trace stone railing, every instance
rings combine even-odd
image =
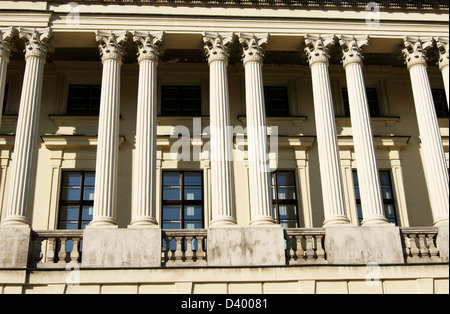
[[[83,230],[49,230],[45,231],[33,231],[32,238],[32,247],[30,259],[30,266],[38,268],[65,268],[71,265],[80,265],[81,261],[81,245],[83,237]]]
[[[162,267],[177,266],[207,266],[207,253],[206,251],[207,229],[200,229],[190,230],[184,229],[186,230],[163,230],[162,257]]]
[[[286,251],[286,259],[288,265],[311,264],[322,264],[326,263],[326,255],[324,243],[325,237],[325,229],[319,228],[311,228],[309,229],[285,229]]]
[[[401,228],[402,239],[405,257],[407,263],[414,263],[441,262],[440,254],[438,248],[437,244],[438,228],[432,227],[410,227],[406,228]]]

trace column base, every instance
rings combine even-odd
[[[19,227],[29,228],[31,227],[31,223],[26,217],[22,216],[9,216],[2,221],[2,226],[6,226]]]
[[[86,229],[95,228],[110,228],[117,229],[118,227],[117,221],[113,218],[107,217],[99,217],[92,221],[91,222],[86,228]]]
[[[83,252],[82,267],[91,268],[128,268],[151,267],[161,267],[162,233],[161,228],[123,229],[115,229],[89,228],[84,231],[83,242]]]
[[[0,228],[0,268],[8,269],[15,268],[27,268],[28,264],[29,254],[31,246],[31,228],[28,226],[18,225],[20,226],[6,225],[8,226],[2,225]]]
[[[379,225],[389,225],[389,223],[385,216],[373,216],[367,219],[363,219],[362,223],[361,224],[362,226]]]
[[[400,229],[393,225],[388,224],[376,226],[374,225],[361,227],[355,226],[326,226],[325,246],[328,258],[329,264],[335,264],[356,265],[354,264],[366,265],[370,263],[385,264],[404,264],[404,258],[400,233]]]
[[[228,226],[208,228],[208,266],[218,266],[222,267],[233,266],[269,266],[286,265],[284,230],[278,225],[271,226],[246,227],[232,226]]]
[[[276,223],[273,217],[269,216],[263,216],[251,220],[249,224],[251,225],[249,226],[267,226],[276,225]]]
[[[346,225],[350,224],[350,220],[345,216],[338,216],[324,221],[323,226],[324,227],[335,225]]]
[[[215,217],[210,223],[210,227],[212,228],[226,226],[232,226],[237,225],[237,223],[236,219],[233,218],[228,216],[223,216],[219,217]]]
[[[129,228],[159,228],[158,222],[155,220],[157,219],[144,217],[142,218],[138,218],[133,220],[128,227]]]

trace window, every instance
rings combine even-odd
[[[161,95],[161,112],[163,116],[201,116],[201,90],[200,86],[162,86]]]
[[[5,86],[5,88],[3,102],[4,103],[0,104],[1,105],[3,105],[2,110],[2,114],[5,114],[6,110],[6,106],[8,91],[8,87],[9,87],[7,83]]]
[[[444,89],[432,89],[432,96],[434,101],[434,105],[436,110],[436,114],[438,118],[448,118],[449,116],[448,106],[447,103],[446,94]]]
[[[266,115],[269,117],[278,117],[289,116],[289,104],[287,87],[273,86],[265,86],[264,91],[266,111]]]
[[[398,225],[394,198],[391,177],[389,171],[380,171],[381,188],[386,218],[387,218],[389,223],[394,223],[392,224]],[[358,176],[356,171],[353,171],[353,178],[355,193],[357,208],[358,217],[359,225],[361,225],[363,218],[361,203],[359,188]]]
[[[202,172],[163,172],[162,223],[162,229],[200,229],[204,227],[203,218],[203,179]]]
[[[77,172],[63,172],[62,179],[58,225],[58,229],[67,229],[71,230],[76,229],[84,229],[91,221],[93,217],[94,188],[95,182],[95,172],[89,172],[79,171]]]
[[[367,97],[369,108],[371,118],[372,117],[380,117],[379,103],[378,100],[377,89],[375,88],[366,88]],[[348,95],[348,91],[347,87],[342,89],[342,93],[344,104],[345,117],[350,117],[349,99]]]
[[[284,228],[298,228],[299,224],[297,204],[295,177],[295,173],[292,171],[277,171],[272,174],[272,196],[273,216],[277,223],[281,225]]]
[[[70,85],[69,88],[68,98],[67,113],[68,115],[81,116],[98,116],[99,114],[100,103],[101,89],[101,85]]]

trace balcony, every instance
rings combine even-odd
[[[33,231],[28,264],[29,268],[43,269],[68,269],[76,267],[82,267],[83,230],[54,230],[52,231]],[[180,267],[208,267],[208,230],[204,229],[194,230],[162,230],[161,243],[161,268]],[[326,238],[327,233],[325,228],[302,228],[300,229],[284,229],[286,265],[317,265],[332,264],[329,258]],[[438,239],[439,231],[437,227],[412,227],[407,228],[400,228],[400,236],[403,252],[404,264],[417,264],[440,263],[448,262],[448,257],[443,256],[439,248]]]

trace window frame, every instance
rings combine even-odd
[[[173,85],[165,84],[161,86],[160,90],[161,104],[161,116],[166,117],[191,117],[202,116],[202,112],[203,106],[202,107],[203,99],[203,92],[201,84],[197,85]],[[176,111],[172,113],[168,113],[165,105],[165,95],[164,88],[179,88],[181,95],[180,103]],[[183,94],[183,90],[187,89],[191,89],[193,88],[197,89],[198,95],[198,105],[197,103],[198,108],[196,108],[194,114],[191,114],[191,112],[186,112],[184,109],[184,103],[185,99]]]
[[[204,204],[205,200],[204,174],[203,171],[195,170],[170,170],[166,171],[162,171],[161,180],[161,227],[164,223],[164,206],[178,206],[180,211],[180,229],[174,229],[177,230],[190,230],[184,228],[185,218],[185,206],[201,206],[202,210],[201,211],[201,229],[205,228],[205,216],[204,212],[205,208]],[[201,174],[201,192],[202,200],[185,200],[185,173],[194,173]],[[164,200],[164,173],[179,173],[180,177],[180,200]]]
[[[392,219],[386,218],[393,221],[396,226],[399,226],[399,215],[397,206],[397,202],[395,196],[395,191],[393,185],[392,170],[379,170],[380,184],[380,189],[382,186],[381,177],[381,173],[387,173],[389,177],[389,187],[392,195],[392,199],[385,199],[382,194],[383,208],[386,217],[385,209],[386,205],[392,205],[394,208],[395,217]],[[357,198],[355,192],[355,198],[357,213],[358,225],[361,226],[364,219],[363,214],[362,216],[362,211],[361,198]],[[356,189],[355,182],[355,172],[357,176],[357,170],[353,168],[352,173],[353,188]],[[358,212],[358,206],[361,206],[361,218]],[[359,187],[359,181],[358,183],[358,189]]]
[[[379,89],[376,87],[365,87],[365,91],[366,91],[369,113],[371,118],[375,118],[382,117],[380,105],[380,100]],[[348,94],[348,88],[346,87],[342,87],[341,90],[341,95],[343,103],[344,115],[346,117],[350,117],[351,113],[350,110],[350,106]],[[371,99],[369,99],[369,95],[368,91],[374,91],[376,96],[376,113],[373,107],[371,107],[371,102],[370,104]],[[347,97],[344,96],[347,95]]]
[[[86,174],[90,173],[95,175],[95,171],[83,170],[71,170],[67,171],[62,171],[61,178],[59,200],[57,225],[57,230],[72,230],[70,229],[63,229],[60,227],[62,222],[61,219],[61,210],[63,206],[78,206],[78,212],[77,229],[73,230],[82,230],[83,218],[83,207],[88,206],[94,206],[94,200],[84,200],[84,194],[85,182]],[[65,186],[64,183],[64,175],[71,173],[81,173],[80,194],[79,200],[62,200],[62,192]],[[95,192],[95,182],[94,184],[94,194]]]
[[[277,224],[281,224],[280,214],[279,209],[280,205],[290,205],[296,206],[296,218],[295,222],[297,223],[297,228],[301,227],[300,226],[299,203],[298,194],[298,190],[296,174],[296,170],[278,170],[271,173],[271,186],[272,200],[271,204],[272,206],[272,211],[274,211],[275,216],[274,218]],[[290,173],[293,175],[294,183],[294,188],[296,199],[278,199],[278,173]],[[286,219],[285,221],[294,221],[294,219]],[[274,205],[276,209],[273,209]]]
[[[444,88],[433,88],[431,89],[432,93],[433,102],[436,113],[437,118],[448,119],[449,117],[449,112],[447,104],[447,96]],[[437,103],[435,97],[434,98],[435,93],[439,93],[441,97],[441,103],[442,101],[441,108],[437,108]]]
[[[268,86],[264,86],[263,90],[264,94],[265,108],[266,116],[270,118],[272,117],[276,118],[277,117],[287,117],[291,116],[291,112],[289,94],[289,90],[287,86],[267,85]],[[271,110],[272,106],[271,105],[271,98],[269,98],[269,95],[271,91],[271,89],[283,89],[284,92],[285,90],[286,95],[285,102],[286,100],[284,111],[284,112],[287,112],[283,114],[273,114]]]
[[[101,100],[101,84],[69,84],[67,94],[66,111],[66,115],[71,116],[90,116],[94,117],[99,116]],[[75,87],[83,87],[88,88],[89,95],[88,98],[88,103],[83,106],[84,113],[75,113],[71,112],[70,106],[71,96],[71,88]],[[94,88],[99,89],[100,93],[98,103],[98,113],[92,113],[93,110],[97,111],[97,104],[93,105],[93,101],[92,92]],[[79,111],[82,109],[76,109]],[[73,94],[72,97],[73,99]]]

